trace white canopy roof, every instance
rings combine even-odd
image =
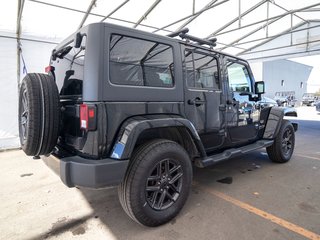
[[[114,23],[151,32],[155,32],[164,35],[187,26],[190,30],[189,34],[204,38],[217,37],[219,42],[216,48],[234,54],[240,54],[254,48],[258,45],[275,38],[292,30],[298,31],[297,27],[306,24],[305,31],[309,27],[308,23],[313,20],[320,20],[320,2],[316,0],[293,1],[283,0],[162,0],[123,0],[119,1],[95,0],[20,0],[16,1],[1,1],[0,6],[0,31],[5,32],[4,35],[57,42],[69,35],[80,27],[95,22],[102,21]],[[318,33],[320,32],[320,22],[312,25],[312,29]],[[316,40],[313,44],[319,44],[320,36]]]

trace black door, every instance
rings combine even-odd
[[[260,113],[259,108],[256,107],[256,103],[254,101],[250,101],[250,96],[253,92],[253,86],[254,84],[252,74],[249,67],[247,63],[245,62],[230,58],[225,58],[224,65],[224,71],[228,84],[228,91],[226,115],[228,133],[232,143],[236,145],[252,140],[256,139],[258,134]]]
[[[203,143],[207,151],[213,150],[222,144],[224,134],[222,120],[222,115],[219,109],[221,102],[221,91],[219,79],[219,56],[211,52],[210,53],[196,48],[183,48],[182,51],[184,59],[183,59],[185,86],[185,112],[186,116],[193,124],[198,132]]]

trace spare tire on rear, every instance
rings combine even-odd
[[[60,111],[58,90],[55,82],[52,77],[46,74],[32,73],[26,75],[21,84],[19,96],[19,134],[21,146],[23,150],[27,155],[34,156],[49,154],[56,145],[59,133]]]

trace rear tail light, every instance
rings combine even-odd
[[[49,65],[50,66],[45,67],[45,72],[48,73],[52,71],[54,71],[54,67]]]
[[[81,104],[80,107],[80,129],[91,131],[96,129],[96,109],[95,105]]]

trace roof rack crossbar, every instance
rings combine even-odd
[[[209,40],[199,38],[182,32],[182,33],[179,34],[179,36],[180,38],[189,40],[199,43],[201,45],[208,45],[214,47],[216,46],[216,43],[217,39],[215,38],[207,39]]]
[[[185,34],[189,32],[189,29],[188,28],[184,28],[175,32],[173,32],[167,35],[169,37],[173,37],[171,38],[178,36],[180,36],[178,35],[182,33]]]

